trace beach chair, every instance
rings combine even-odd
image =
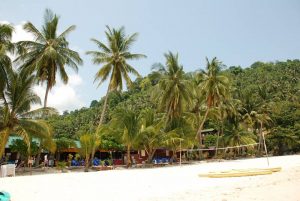
[[[13,176],[15,176],[15,165],[13,164],[9,164],[5,165],[2,165],[0,171],[0,177]]]

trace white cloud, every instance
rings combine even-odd
[[[31,34],[27,32],[23,29],[23,25],[27,22],[21,22],[21,24],[15,25],[14,28],[15,29],[12,37],[12,42],[25,41],[29,40],[33,40],[34,38],[35,37]]]
[[[82,82],[82,78],[78,75],[76,74],[72,74],[74,75],[69,76],[69,80],[68,83],[72,86],[77,86],[81,85],[83,81]]]
[[[78,94],[76,90],[76,87],[81,85],[82,84],[82,80],[80,76],[73,74],[74,75],[69,75],[69,83],[65,86],[61,81],[57,81],[57,82],[56,86],[52,88],[48,95],[48,99],[47,106],[56,108],[60,113],[61,113],[66,110],[73,110],[84,106],[85,105],[81,98]],[[34,91],[41,97],[43,103],[45,94],[46,88],[45,84],[44,86],[39,85],[34,87]],[[38,106],[34,106],[34,108],[38,108]]]

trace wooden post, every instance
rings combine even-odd
[[[180,167],[182,163],[181,148],[181,142],[182,140],[180,138]]]
[[[268,166],[269,166],[269,161],[267,149],[265,140],[264,133],[262,133],[263,143],[264,143],[265,153],[266,153]]]

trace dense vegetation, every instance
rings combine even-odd
[[[275,154],[281,154],[295,152],[299,151],[300,129],[300,94],[299,90],[300,64],[299,60],[289,60],[285,62],[265,63],[257,62],[247,68],[243,68],[239,66],[226,67],[219,73],[228,77],[231,83],[231,94],[232,98],[224,110],[230,110],[230,103],[235,107],[237,114],[232,115],[226,115],[223,129],[225,135],[233,135],[231,126],[237,123],[243,123],[247,128],[254,127],[253,133],[258,132],[260,119],[267,122],[264,128],[268,133],[266,137],[268,149]],[[156,110],[157,104],[156,100],[151,99],[151,95],[160,78],[157,74],[156,70],[145,77],[137,79],[130,90],[123,92],[114,92],[109,95],[105,123],[109,123],[115,111],[119,110],[120,108],[131,109],[137,114],[142,113],[145,108],[151,108]],[[66,137],[74,139],[78,139],[81,134],[95,130],[104,100],[97,101],[92,101],[89,108],[83,108],[73,111],[65,111],[63,115],[53,117],[47,120],[54,127],[55,133],[55,138]],[[101,146],[108,148],[121,148],[122,142],[114,135],[104,135]],[[219,129],[221,119],[212,112],[205,124],[203,129],[212,128]],[[184,109],[187,118],[196,113],[194,106],[190,105]],[[207,140],[207,147],[216,144],[216,137],[213,137],[213,142],[210,136]],[[185,73],[186,79],[192,82],[193,77],[191,77],[191,73]],[[257,136],[252,136],[254,141],[258,140]],[[202,110],[200,116],[205,114],[205,110]],[[263,120],[264,116],[269,116],[269,119]],[[192,130],[194,135],[196,130]]]
[[[13,27],[0,24],[0,156],[2,156],[8,137],[12,135],[21,135],[25,143],[20,148],[23,154],[26,147],[30,151],[30,143],[33,138],[39,138],[39,149],[32,152],[37,153],[37,162],[42,149],[58,153],[67,148],[75,145],[74,140],[81,140],[81,155],[86,159],[86,164],[93,158],[96,148],[124,150],[127,152],[127,165],[131,164],[130,150],[141,149],[146,151],[150,163],[156,148],[165,147],[175,152],[182,148],[226,147],[258,143],[255,147],[229,149],[228,152],[216,152],[216,157],[226,155],[263,154],[265,137],[269,151],[276,155],[300,151],[300,60],[293,60],[271,63],[256,62],[249,67],[232,66],[227,67],[215,57],[211,61],[206,57],[207,65],[202,69],[197,69],[193,72],[186,72],[181,64],[179,55],[169,52],[165,54],[165,60],[153,65],[151,73],[144,77],[140,76],[138,72],[128,61],[135,59],[144,59],[146,55],[129,52],[131,47],[136,41],[137,33],[126,35],[124,28],[115,29],[107,26],[105,43],[92,38],[100,51],[87,51],[94,63],[100,66],[94,80],[99,82],[99,87],[105,80],[109,82],[106,95],[99,101],[93,100],[88,108],[83,108],[73,111],[65,111],[62,115],[58,115],[55,109],[47,107],[47,95],[56,82],[56,76],[58,72],[64,83],[69,82],[65,69],[66,65],[76,70],[82,61],[78,53],[70,49],[66,37],[76,26],[71,26],[58,36],[57,31],[59,18],[47,9],[45,16],[45,23],[40,31],[28,21],[23,28],[35,36],[34,41],[21,41],[15,44],[11,42]],[[41,102],[39,97],[32,91],[32,86],[43,82],[47,85],[43,109],[31,110],[31,104]],[[13,63],[7,54],[16,53],[19,66],[13,67]],[[213,129],[217,131],[215,135],[202,136],[204,129]],[[203,154],[201,150],[195,157],[202,158]],[[123,92],[123,83],[126,83],[127,91]],[[134,82],[130,74],[137,76]]]

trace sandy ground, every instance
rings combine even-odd
[[[208,200],[224,201],[245,200],[300,201],[300,155],[274,157],[270,158],[270,166],[281,166],[283,171],[270,175],[233,178],[208,178],[198,177],[198,174],[216,170],[224,170],[240,168],[252,168],[267,167],[267,163],[265,158],[239,160],[234,161],[203,163],[183,166],[146,169],[118,170],[83,173],[63,173],[29,176],[24,176],[5,178],[0,178],[0,190],[4,190],[10,192],[12,196],[12,201],[91,201],[95,200],[116,201],[160,201],[164,200],[171,201],[185,201]]]

